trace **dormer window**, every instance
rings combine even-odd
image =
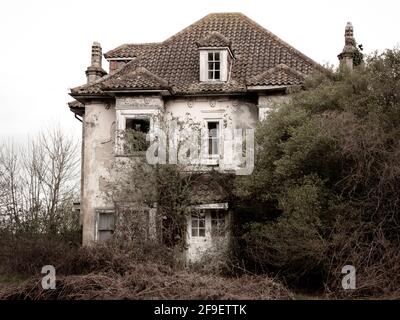
[[[212,52],[208,52],[208,80],[210,81],[221,80],[221,55],[219,51],[210,51]]]
[[[228,81],[228,75],[231,61],[230,56],[227,49],[210,49],[200,49],[200,82],[224,82]]]
[[[233,57],[230,47],[230,41],[220,33],[216,32],[210,32],[205,38],[201,39],[196,42],[199,50],[200,72],[200,82],[212,82],[214,83],[225,82],[229,80],[229,74]]]

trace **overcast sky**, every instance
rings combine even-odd
[[[317,62],[337,64],[337,54],[342,50],[344,43],[344,28],[347,21],[353,22],[357,42],[363,44],[365,53],[392,48],[400,43],[400,5],[398,0],[363,1],[337,0],[333,1],[313,0],[173,0],[150,0],[134,1],[116,0],[108,1],[60,0],[56,1],[34,0],[7,0],[0,3],[0,139],[12,137],[19,140],[43,128],[57,124],[79,138],[81,127],[65,104],[73,99],[68,95],[69,88],[86,83],[85,71],[90,62],[90,50],[93,41],[101,42],[103,53],[124,43],[158,42],[167,38],[211,12],[242,12]],[[103,60],[103,68],[108,71],[108,64]]]

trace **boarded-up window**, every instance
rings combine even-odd
[[[103,242],[108,240],[111,239],[114,232],[115,226],[115,217],[113,213],[107,212],[99,212],[98,221],[98,240],[99,242]]]

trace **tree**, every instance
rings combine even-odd
[[[398,261],[400,221],[400,166],[398,159],[400,152],[400,51],[396,49],[369,56],[364,66],[349,72],[345,70],[331,71],[315,75],[307,80],[302,89],[293,94],[291,101],[281,106],[261,123],[256,133],[257,150],[255,171],[252,176],[237,178],[236,194],[244,204],[249,199],[254,199],[272,209],[263,212],[262,217],[252,215],[252,207],[247,208],[247,223],[242,235],[245,253],[251,264],[270,270],[278,270],[293,280],[302,275],[318,275],[318,281],[323,281],[328,288],[340,288],[341,268],[347,264],[353,264],[357,268],[358,282],[363,284],[364,291],[359,290],[357,294],[376,292],[382,293],[384,288],[398,289],[400,283],[398,277],[392,276],[399,273],[400,267]]]
[[[79,160],[77,156],[77,143],[62,133],[60,129],[55,129],[42,132],[34,138],[29,140],[26,145],[17,145],[13,143],[4,143],[0,148],[0,183],[1,187],[0,200],[1,228],[10,230],[15,233],[26,232],[33,234],[42,234],[55,235],[63,231],[79,229],[77,218],[72,208],[73,201],[79,196],[77,184]]]

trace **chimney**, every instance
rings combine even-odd
[[[351,22],[347,22],[347,24],[345,28],[345,45],[342,51],[338,56],[340,62],[340,66],[342,67],[344,66],[351,70],[353,69],[353,60],[354,54],[357,49],[356,48],[356,42],[354,37],[354,33],[353,26]]]
[[[92,46],[91,61],[91,65],[87,68],[86,73],[87,79],[87,83],[92,83],[97,80],[104,76],[104,75],[108,73],[106,71],[102,69],[102,50],[101,46],[98,42],[94,42]]]

